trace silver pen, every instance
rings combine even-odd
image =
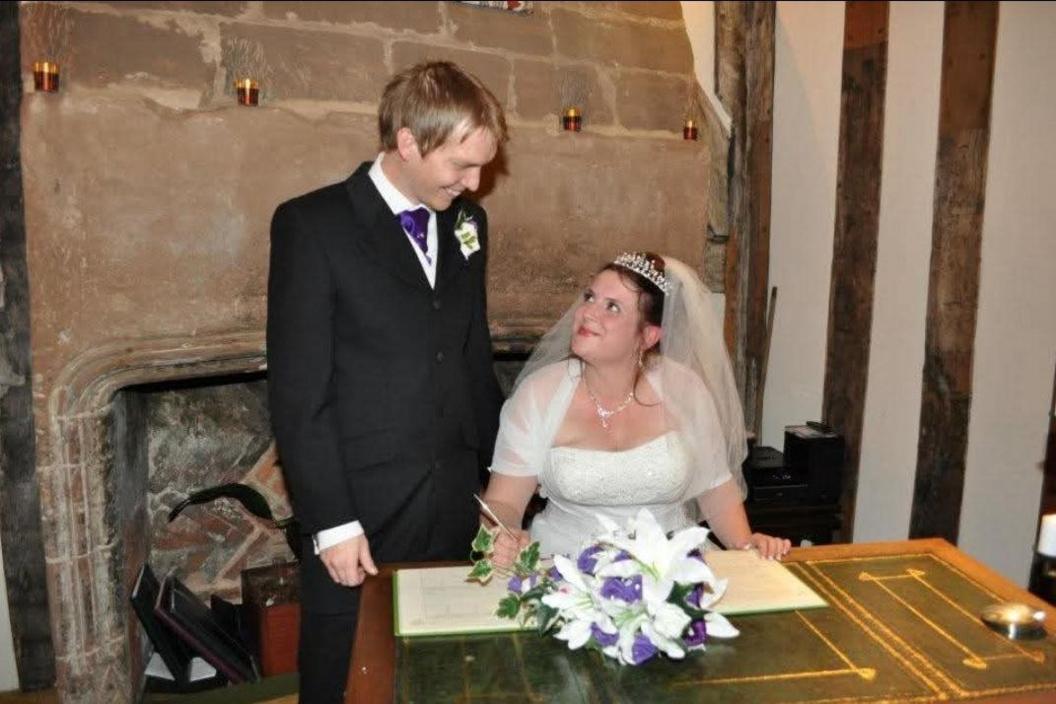
[[[516,538],[510,530],[497,516],[483,499],[475,493],[474,497],[480,505],[485,515],[493,521],[508,535],[516,540]]]

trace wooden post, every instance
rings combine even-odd
[[[957,541],[963,492],[979,285],[979,275],[998,9],[998,3],[950,1],[945,6],[938,145],[935,180],[933,226],[925,341],[925,360],[916,475],[909,537],[942,537],[951,542]]]
[[[888,2],[846,2],[839,139],[835,225],[830,292],[828,330],[822,414],[824,421],[843,435],[846,445],[841,506],[843,516],[842,541],[852,540],[861,438],[867,382],[879,222],[880,190],[882,167],[887,56]]]
[[[766,338],[772,158],[775,2],[732,2],[716,1],[716,83],[718,96],[731,115],[731,146],[728,158],[728,189],[725,289],[726,300],[724,333],[745,411],[747,428],[758,432],[761,419],[755,416],[756,401]]]
[[[51,639],[38,478],[36,463],[31,370],[29,276],[26,253],[26,235],[20,148],[20,108],[23,98],[21,77],[19,3],[1,3],[0,8],[0,510],[4,568],[13,641],[20,684],[25,691],[52,686],[55,679],[55,655]]]

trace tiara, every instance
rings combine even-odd
[[[665,294],[670,294],[672,286],[663,272],[657,270],[650,259],[638,253],[624,252],[614,259],[613,264],[637,273],[651,282]]]

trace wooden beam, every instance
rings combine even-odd
[[[761,419],[754,417],[766,339],[772,157],[775,2],[716,2],[716,74],[717,95],[731,115],[731,146],[728,158],[727,240],[725,283],[726,304],[724,332],[745,410],[749,430],[758,431]]]
[[[842,540],[849,542],[852,538],[858,480],[860,446],[867,384],[878,237],[883,146],[889,4],[885,2],[850,1],[845,4],[845,17],[835,219],[822,418],[845,437],[846,447],[841,502],[843,518]]]
[[[951,542],[957,541],[963,492],[972,381],[973,348],[977,317],[979,276],[996,37],[999,10],[997,2],[949,1],[945,6],[938,142],[935,181],[933,226],[925,341],[925,359],[916,474],[909,537],[942,537]]]
[[[30,357],[30,305],[20,147],[20,110],[23,89],[21,77],[19,3],[0,3],[0,518],[0,538],[4,546],[3,561],[12,633],[20,685],[25,691],[50,686],[55,680],[54,650],[51,638],[41,514],[35,458],[35,438]]]

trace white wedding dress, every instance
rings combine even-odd
[[[564,447],[551,447],[538,478],[541,495],[549,500],[545,509],[534,517],[530,529],[532,539],[540,541],[540,553],[575,555],[603,529],[596,516],[602,514],[624,528],[642,507],[648,508],[666,532],[694,525],[683,498],[690,481],[689,458],[676,433],[670,432],[629,450],[613,451]]]

